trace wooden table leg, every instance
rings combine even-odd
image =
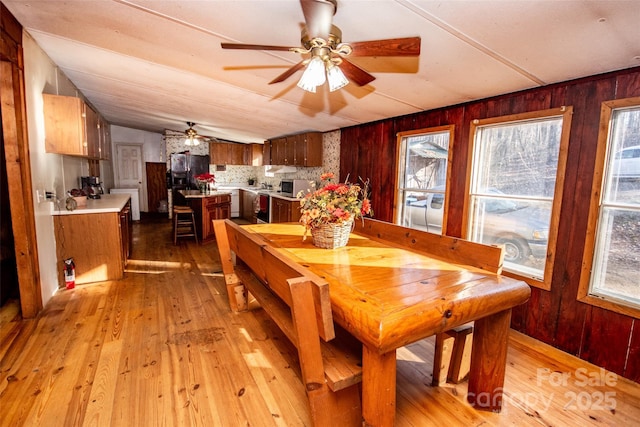
[[[511,313],[511,308],[475,321],[467,401],[476,408],[496,412],[500,412],[502,405],[503,390],[506,362]]]
[[[376,351],[363,346],[363,366],[362,389],[362,397],[363,417],[365,426],[394,426],[396,404],[396,354],[395,350],[381,355]]]

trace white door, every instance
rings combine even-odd
[[[116,163],[117,167],[116,175],[116,188],[138,188],[141,195],[143,179],[142,156],[142,150],[140,145],[132,145],[118,144],[116,148],[116,155],[117,159]]]

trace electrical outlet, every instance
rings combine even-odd
[[[37,198],[37,202],[39,203],[47,201],[54,201],[55,199],[55,192],[53,191],[40,190],[36,190]]]

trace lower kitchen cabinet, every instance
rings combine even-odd
[[[119,212],[93,213],[53,216],[56,236],[58,279],[61,286],[65,283],[63,269],[65,259],[73,258],[75,266],[75,281],[77,285],[101,281],[122,279],[124,273],[124,269],[131,250],[131,220],[129,203]]]
[[[230,218],[231,208],[231,194],[225,194],[223,195],[214,195],[187,199],[191,207],[194,211],[197,232],[199,241],[204,242],[215,240],[215,234],[211,221],[215,219],[225,219]]]
[[[300,200],[288,200],[277,197],[271,197],[271,222],[275,223],[288,222],[295,222],[299,221],[301,214],[299,209],[300,205]]]
[[[256,192],[240,189],[240,217],[252,223],[257,223],[256,207],[258,196]]]

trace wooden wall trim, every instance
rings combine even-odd
[[[2,107],[2,125],[12,223],[13,229],[22,316],[26,318],[35,317],[42,308],[42,303],[33,200],[29,149],[27,135],[25,93],[21,39],[15,40],[19,32],[21,38],[21,28],[4,5],[0,4],[2,48],[2,57],[0,77],[0,100]]]

